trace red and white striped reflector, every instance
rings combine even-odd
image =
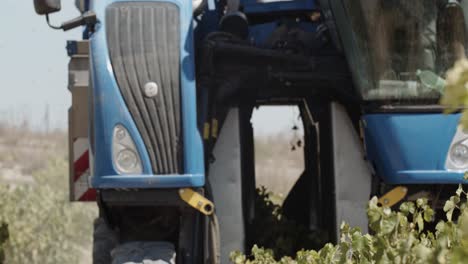
[[[91,188],[89,181],[90,171],[90,162],[89,143],[87,138],[77,138],[73,143],[73,156],[74,160],[73,169],[73,187],[72,185],[73,199],[71,200],[78,201],[96,201],[96,190]]]

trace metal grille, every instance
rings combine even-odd
[[[179,10],[174,4],[162,2],[125,2],[113,4],[107,7],[106,16],[106,22],[107,38],[112,66],[121,92],[146,146],[152,163],[154,174],[166,174],[181,173],[182,169],[181,109],[180,86],[180,33]],[[149,98],[144,91],[145,84],[155,82],[158,88],[156,96]]]

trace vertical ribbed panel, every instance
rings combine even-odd
[[[111,61],[114,72],[119,88],[147,148],[153,168],[154,174],[173,174],[182,172],[182,157],[180,81],[180,33],[179,10],[175,4],[164,2],[123,2],[109,5],[106,12],[107,37]],[[155,82],[159,87],[157,96],[153,98],[146,98],[142,87],[149,82]]]

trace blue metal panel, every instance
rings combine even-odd
[[[448,150],[457,128],[460,116],[459,114],[446,115],[440,114],[372,114],[363,116],[366,147],[368,158],[375,166],[377,173],[386,183],[397,184],[406,184],[423,183],[427,184],[442,183],[460,183],[464,182],[462,173],[453,172],[446,170],[445,166]]]
[[[262,2],[258,0],[240,0],[244,8],[243,10],[246,14],[257,13],[281,12],[286,11],[300,11],[313,10],[317,9],[316,0],[287,0],[277,1],[279,0],[271,1],[264,1]]]
[[[90,37],[91,52],[90,56],[91,64],[91,72],[93,83],[93,91],[92,98],[94,102],[93,110],[94,120],[94,142],[94,166],[92,184],[94,188],[163,188],[190,187],[204,186],[204,160],[203,143],[197,127],[195,82],[193,48],[192,17],[192,1],[180,0],[169,0],[165,1],[177,5],[180,11],[181,38],[181,78],[182,112],[184,151],[184,175],[153,175],[148,154],[142,139],[120,93],[112,68],[107,47],[105,10],[108,5],[118,2],[128,2],[128,0],[101,0],[92,2],[91,8],[97,15],[99,22],[96,26],[96,32]],[[118,175],[112,161],[112,137],[113,129],[118,123],[127,128],[133,139],[143,164],[143,175]]]

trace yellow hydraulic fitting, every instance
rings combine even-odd
[[[192,189],[188,188],[182,188],[184,189],[179,189],[179,194],[182,200],[184,201],[194,208],[206,215],[212,215],[214,211],[214,203],[209,200],[202,195]]]
[[[402,186],[398,186],[391,190],[385,194],[378,200],[379,204],[386,207],[390,207],[394,205],[404,199],[408,191],[407,187]]]

